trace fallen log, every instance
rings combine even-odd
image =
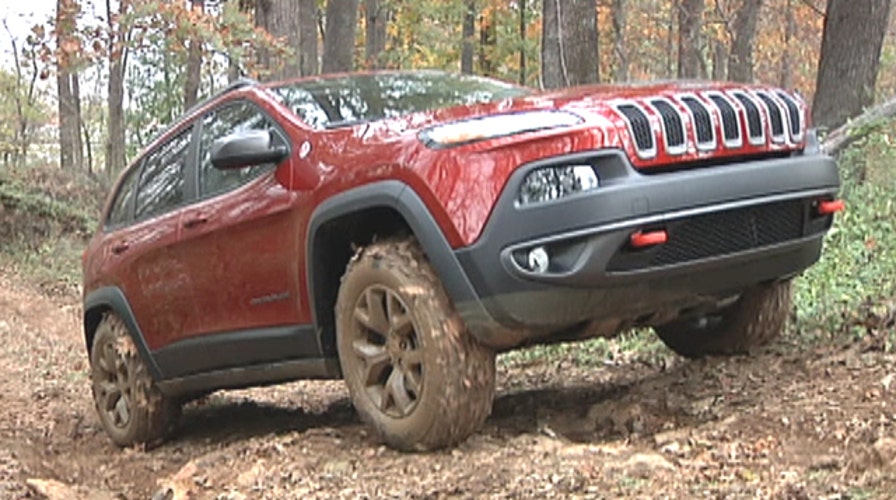
[[[837,155],[854,143],[878,130],[896,116],[896,97],[883,103],[868,109],[860,115],[850,120],[845,124],[828,133],[821,146],[826,153],[833,156]]]

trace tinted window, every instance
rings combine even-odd
[[[239,102],[216,110],[205,117],[203,121],[200,144],[200,161],[199,178],[200,192],[202,196],[212,195],[233,189],[245,183],[272,168],[271,164],[261,165],[239,169],[221,170],[214,167],[211,162],[211,145],[218,139],[241,132],[251,130],[263,130],[270,131],[275,142],[284,143],[272,120],[254,106],[246,102]]]
[[[128,221],[133,203],[134,196],[136,192],[136,184],[141,170],[138,164],[128,172],[122,182],[110,209],[107,220],[107,225],[114,226],[125,223]]]
[[[527,94],[527,89],[495,80],[469,75],[459,75],[430,71],[408,73],[386,73],[306,80],[272,88],[272,92],[304,121],[315,128],[326,128],[400,116],[411,113],[459,105],[466,105],[492,101]]]
[[[191,138],[191,129],[188,129],[159,147],[148,155],[145,160],[137,195],[135,215],[138,219],[158,214],[171,209],[183,203],[185,199],[185,165]]]

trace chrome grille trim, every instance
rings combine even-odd
[[[722,141],[725,147],[731,149],[743,147],[744,141],[742,130],[742,123],[737,104],[728,96],[720,92],[707,92],[703,95],[712,102],[718,114],[720,120],[722,131]]]
[[[761,111],[761,106],[749,95],[742,91],[732,92],[732,94],[739,103],[744,113],[745,121],[745,126],[750,145],[766,145],[766,134],[765,117]]]
[[[685,94],[678,96],[678,100],[684,104],[688,111],[689,116],[693,125],[693,130],[694,136],[698,150],[705,151],[711,151],[717,149],[716,124],[713,115],[707,105],[697,96],[693,94]]]
[[[771,136],[772,142],[777,144],[781,144],[785,142],[787,137],[786,130],[788,123],[785,112],[780,104],[766,92],[762,91],[758,91],[754,93],[764,106],[766,110],[768,118],[769,131]]]
[[[785,92],[780,90],[776,92],[777,97],[782,101],[787,109],[787,114],[789,118],[789,132],[791,140],[795,145],[803,141],[805,129],[805,108],[794,98]]]
[[[658,114],[661,122],[663,133],[663,142],[667,154],[672,155],[679,155],[684,154],[687,150],[687,137],[685,125],[681,111],[669,100],[665,98],[654,98],[649,103]]]
[[[624,102],[615,105],[615,109],[626,123],[633,144],[639,158],[646,160],[655,158],[657,154],[657,146],[653,127],[649,116],[642,106],[634,102]]]

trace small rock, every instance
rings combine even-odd
[[[890,373],[881,379],[881,384],[884,389],[884,391],[889,391],[892,384],[894,380],[894,373]]]
[[[634,477],[647,478],[655,474],[665,472],[672,472],[676,470],[674,465],[662,456],[656,453],[636,453],[623,462],[607,464],[606,468],[613,471]]]
[[[690,432],[688,429],[674,429],[669,431],[658,433],[654,435],[654,441],[657,446],[663,446],[673,442],[680,442],[688,439]]]
[[[896,458],[896,439],[892,438],[883,438],[874,443],[873,447],[876,457],[881,465],[887,465],[893,463]]]
[[[833,455],[819,455],[821,456],[814,457],[809,467],[809,469],[813,471],[830,470],[836,470],[841,468],[842,464],[840,457]]]
[[[73,486],[51,479],[46,479],[32,478],[26,480],[26,484],[37,494],[48,500],[69,500],[83,498],[88,498],[92,500],[111,500],[118,497],[106,491],[94,490],[85,491]]]
[[[712,409],[716,402],[715,396],[711,396],[694,401],[685,408],[685,413],[691,416],[701,416],[709,413]]]
[[[343,460],[336,460],[327,462],[323,465],[322,470],[325,474],[332,476],[342,476],[351,474],[354,470],[354,466],[351,461]]]

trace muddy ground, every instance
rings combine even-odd
[[[90,397],[76,291],[45,292],[0,269],[0,498],[244,499],[263,498],[807,498],[843,499],[896,498],[896,357],[886,345],[885,331],[840,344],[809,344],[791,336],[755,357],[685,361],[670,355],[661,362],[623,361],[585,368],[566,358],[499,364],[499,389],[493,412],[483,431],[454,450],[423,454],[400,454],[378,444],[358,420],[340,382],[304,382],[252,390],[217,393],[186,408],[178,433],[166,444],[151,450],[115,448],[99,428]]]

